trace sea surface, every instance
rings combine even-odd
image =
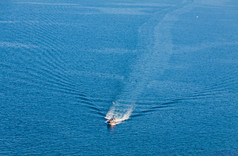
[[[210,156],[225,155],[229,156],[238,155],[238,0],[53,0],[0,0],[0,155],[140,155],[203,155]],[[105,125],[105,121],[115,116],[120,122],[114,126]]]

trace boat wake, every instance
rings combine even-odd
[[[129,119],[135,107],[134,103],[133,105],[130,105],[130,107],[122,109],[121,108],[118,102],[112,102],[113,104],[106,115],[105,119],[107,119],[106,124],[107,122],[107,121],[113,118],[115,118],[115,120],[113,120],[117,123],[115,124],[119,124],[124,121]]]
[[[113,104],[107,113],[105,118],[109,120],[115,118],[116,123],[121,123],[121,122],[129,119],[135,107],[135,104],[141,96],[146,90],[151,83],[156,80],[160,80],[166,70],[170,68],[169,65],[170,57],[174,54],[173,45],[173,38],[172,33],[173,23],[179,19],[179,15],[183,14],[191,10],[192,6],[190,0],[184,0],[182,3],[175,7],[172,7],[169,9],[161,16],[161,11],[156,12],[153,16],[138,29],[139,35],[139,40],[138,44],[141,49],[136,58],[135,62],[132,62],[131,66],[131,71],[128,76],[124,80],[124,87],[120,94],[116,98],[117,100]],[[130,100],[132,102],[126,102]]]

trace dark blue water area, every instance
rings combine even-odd
[[[32,1],[28,0],[2,0],[0,4],[0,128],[0,155],[204,155],[208,156],[223,155],[238,155],[238,57],[237,53],[238,49],[238,3],[234,0],[229,1],[201,0],[172,1],[162,0],[127,0],[95,1],[59,0],[55,1],[43,0]],[[109,126],[105,124],[105,117],[113,108],[120,113],[134,108],[131,114],[127,115],[128,119],[115,126]]]

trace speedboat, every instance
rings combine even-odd
[[[110,125],[116,125],[117,124],[117,120],[116,122],[115,118],[112,118],[106,121],[106,123]]]

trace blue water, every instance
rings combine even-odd
[[[90,0],[86,1],[76,0],[39,0],[35,1],[27,0],[1,0],[0,5],[0,131],[0,155],[210,155],[238,155],[238,24],[238,0],[175,0],[171,1],[163,0]],[[107,126],[105,116],[111,113],[115,116],[122,119],[121,123],[113,127]]]

